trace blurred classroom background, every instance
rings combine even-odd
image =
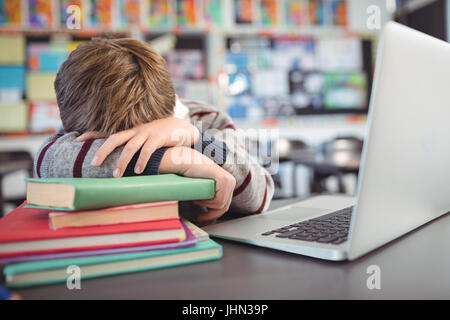
[[[145,41],[166,58],[179,97],[208,102],[229,113],[239,129],[277,129],[278,139],[267,142],[279,157],[279,170],[273,174],[277,185],[275,198],[305,197],[314,193],[335,192],[351,194],[355,192],[361,151],[364,138],[377,43],[380,30],[387,21],[394,19],[447,41],[450,33],[447,22],[450,12],[448,0],[226,0],[0,0],[0,211],[7,212],[24,200],[25,180],[31,174],[33,157],[43,140],[61,126],[52,83],[59,66],[78,45],[94,37],[132,37]]]

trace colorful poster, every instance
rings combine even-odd
[[[28,23],[30,27],[36,27],[51,28],[54,24],[54,5],[53,1],[49,0],[28,0]]]
[[[176,0],[176,19],[177,25],[182,26],[188,26],[192,27],[196,25],[196,7],[195,0]]]
[[[16,89],[21,91],[25,89],[25,70],[24,66],[17,66],[5,65],[0,67],[0,89]]]
[[[204,20],[205,24],[211,26],[211,25],[220,26],[223,24],[222,9],[222,0],[204,0],[203,3]]]
[[[186,49],[184,50],[179,50],[173,51],[168,55],[167,60],[167,66],[170,73],[173,79],[184,80],[188,79],[195,80],[206,79],[206,73],[203,54],[201,50],[192,50]]]
[[[89,17],[90,26],[95,27],[107,27],[111,26],[112,22],[113,0],[90,0]]]
[[[330,38],[317,41],[316,46],[316,56],[318,63],[318,69],[325,71],[358,71],[363,69],[363,49],[360,39],[355,37],[356,38]]]
[[[19,65],[24,63],[26,54],[25,53],[25,45],[26,41],[24,35],[16,35],[0,34],[0,65],[4,64],[8,64]]]
[[[261,24],[264,26],[274,26],[278,24],[278,8],[277,1],[275,0],[260,0],[260,12]]]
[[[286,71],[287,72],[298,69],[305,71],[312,71],[317,69],[316,46],[316,42],[311,38],[276,38],[273,43],[272,62],[272,66],[277,69]]]
[[[315,25],[325,25],[325,14],[324,1],[322,0],[309,0],[308,7],[309,5],[309,20],[310,24]]]
[[[22,19],[21,0],[0,0],[0,26],[20,26],[22,23]]]
[[[59,112],[58,106],[56,102],[34,102],[29,104],[29,130],[32,132],[54,132],[58,130],[62,125]]]
[[[54,83],[56,76],[56,72],[28,72],[26,76],[26,93],[28,101],[56,101],[56,96],[54,88]]]
[[[332,0],[331,4],[331,8],[333,25],[342,26],[347,26],[347,2],[344,0]]]
[[[140,13],[141,15],[140,6],[140,1],[138,0],[119,0],[119,10],[120,24],[121,26],[138,25],[140,24]]]
[[[324,107],[327,109],[364,109],[367,104],[367,80],[365,74],[358,72],[351,73],[324,73]]]
[[[23,102],[17,102],[15,103],[4,103],[0,104],[0,115],[1,113],[0,122],[0,132],[22,132],[26,131],[27,127],[27,121],[28,105]]]
[[[285,5],[285,22],[287,26],[299,26],[304,24],[307,17],[307,13],[305,9],[304,3],[299,0],[286,0]]]
[[[235,0],[234,3],[234,19],[236,24],[251,24],[254,22],[255,16],[254,18],[254,13],[253,0]]]
[[[63,44],[56,43],[42,42],[30,42],[27,49],[28,53],[28,70],[34,71],[57,72],[62,63],[66,60],[67,56],[67,47],[62,46]]]
[[[149,0],[149,23],[151,27],[161,27],[166,28],[170,26],[170,7],[169,0]]]
[[[67,54],[69,54],[74,50],[80,45],[85,43],[88,41],[72,41],[68,43],[67,50]]]

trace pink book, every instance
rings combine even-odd
[[[13,256],[2,258],[0,256],[0,265],[4,265],[23,262],[50,260],[72,258],[96,256],[116,254],[125,253],[142,252],[146,251],[163,250],[181,248],[194,246],[198,241],[205,241],[204,237],[199,238],[195,235],[199,235],[199,228],[189,222],[184,220],[182,223],[186,236],[185,240],[178,242],[172,242],[148,245],[140,245],[128,247],[114,248],[110,249],[90,250],[75,251],[45,254],[25,255]]]

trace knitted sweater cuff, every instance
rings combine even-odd
[[[158,175],[159,173],[159,168],[163,157],[168,148],[169,147],[163,147],[161,148],[156,150],[151,156],[144,170],[141,174],[142,175]],[[127,167],[124,173],[124,176],[134,176],[136,175],[134,171],[135,166],[140,154],[140,149],[133,157]]]

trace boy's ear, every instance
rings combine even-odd
[[[178,100],[179,98],[177,94],[175,94],[175,100]]]

